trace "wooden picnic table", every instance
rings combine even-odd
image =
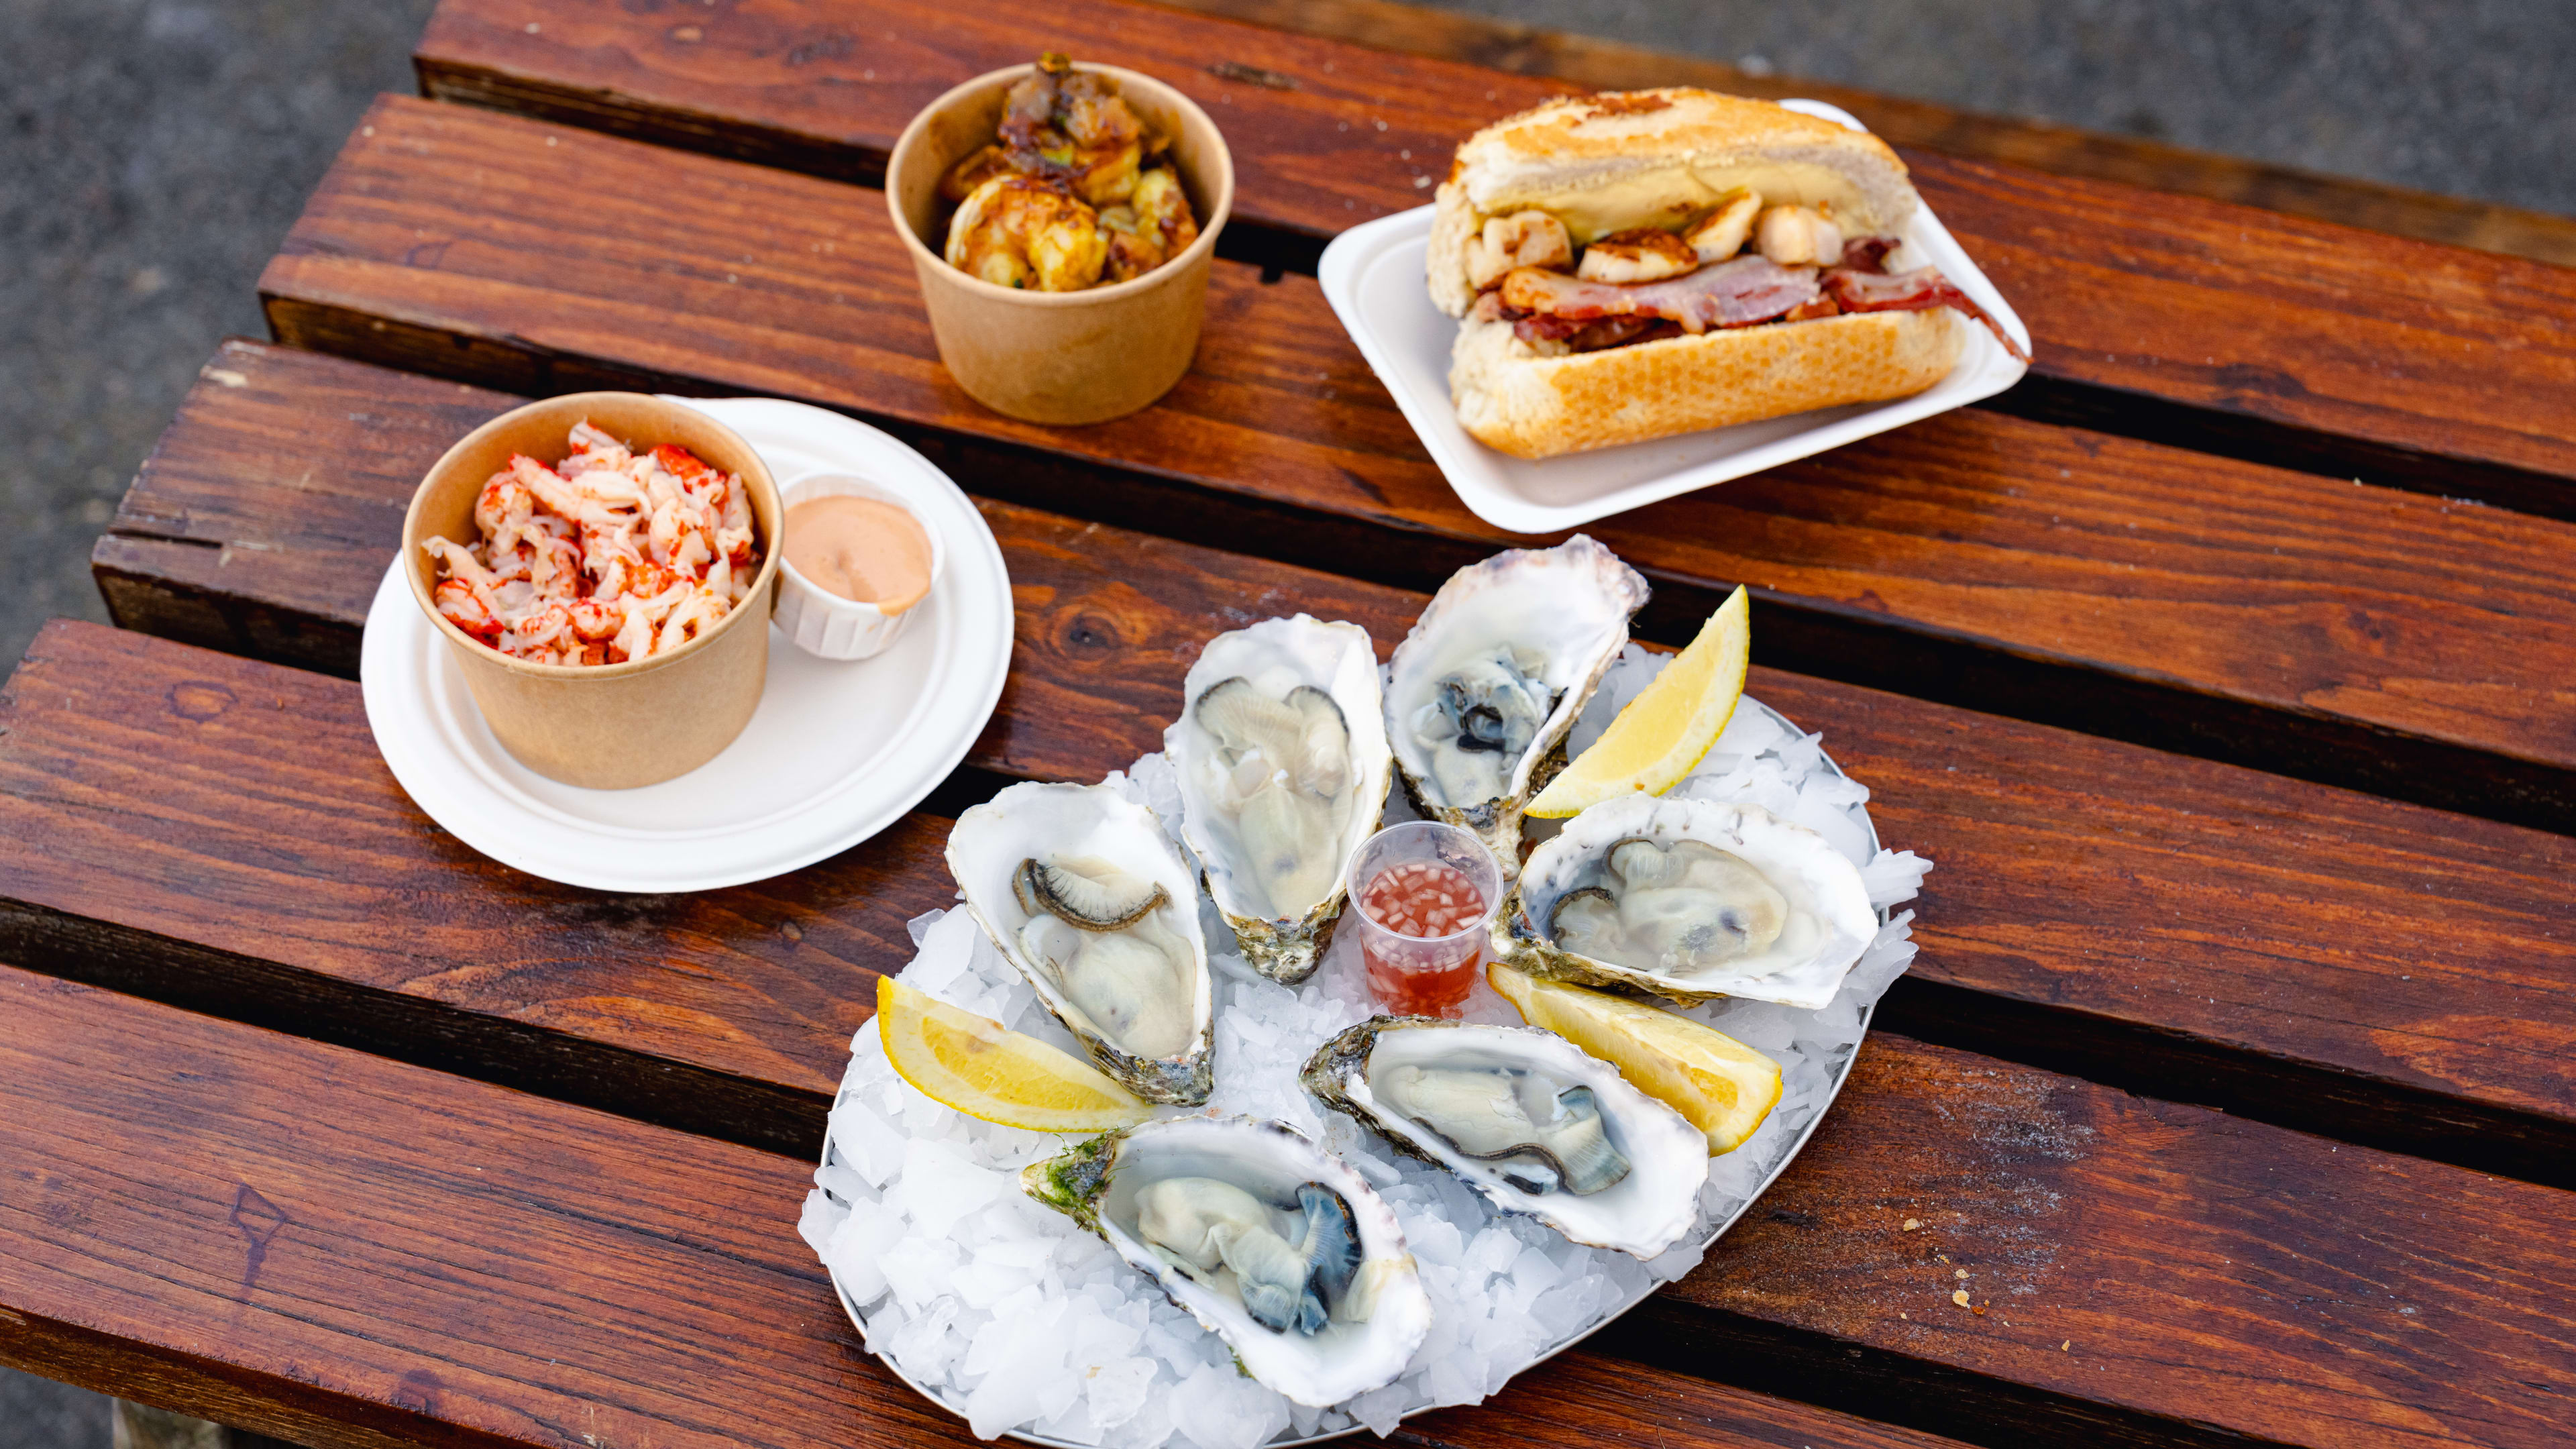
[[[272,340],[221,345],[95,550],[116,627],[48,625],[0,693],[0,1361],[309,1445],[779,1446],[970,1442],[862,1348],[794,1224],[833,1089],[911,917],[954,901],[939,851],[952,816],[1010,778],[1090,780],[1156,747],[1198,642],[1251,616],[1299,610],[1362,622],[1387,649],[1448,570],[1512,542],[1459,505],[1324,304],[1310,268],[1336,230],[1422,202],[1459,136],[1566,83],[1122,0],[960,9],[914,0],[444,0],[416,57],[424,94],[374,105],[260,281]],[[1410,1421],[1399,1438],[1439,1445],[2554,1445],[2576,1431],[2576,271],[2123,182],[1890,102],[1898,135],[1982,151],[1905,150],[1925,197],[2031,322],[2036,368],[1993,402],[1593,527],[1655,583],[1639,637],[1675,644],[1738,582],[1757,595],[1755,693],[1813,731],[1872,795],[1881,834],[1939,861],[1917,906],[1923,956],[1887,998],[1839,1103],[1792,1169],[1686,1280],[1486,1404]],[[855,414],[918,446],[976,497],[1013,577],[1018,637],[1001,706],[956,777],[880,837],[791,876],[701,895],[625,897],[546,884],[474,855],[420,814],[382,765],[354,681],[362,623],[416,480],[451,440],[525,397],[602,385],[795,398]],[[873,182],[903,121],[952,83],[1044,48],[1140,68],[1189,91],[1227,131],[1241,175],[1196,368],[1167,399],[1130,420],[1060,431],[999,419],[947,380]]]

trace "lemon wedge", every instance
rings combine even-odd
[[[1740,585],[1705,624],[1696,639],[1617,715],[1598,740],[1564,770],[1526,807],[1529,816],[1565,818],[1601,801],[1639,793],[1659,795],[1683,778],[1707,753],[1726,726],[1741,697],[1749,663],[1749,597]]]
[[[1780,1099],[1783,1078],[1778,1064],[1720,1032],[1691,1019],[1635,1001],[1536,977],[1495,961],[1486,968],[1490,984],[1519,1010],[1526,1023],[1558,1033],[1593,1055],[1613,1063],[1633,1086],[1674,1108],[1706,1134],[1712,1156],[1732,1151],[1753,1134]]]
[[[879,979],[876,1020],[887,1056],[903,1078],[926,1095],[967,1115],[1004,1125],[1049,1132],[1098,1132],[1148,1121],[1153,1109],[1096,1068],[1050,1045],[943,1002],[886,976]]]

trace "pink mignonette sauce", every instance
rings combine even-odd
[[[1362,949],[1371,993],[1383,1010],[1400,1015],[1454,1016],[1461,1008],[1472,986],[1483,943],[1481,931],[1451,940],[1485,921],[1487,904],[1475,881],[1462,869],[1436,861],[1414,861],[1393,865],[1378,873],[1359,894],[1360,909],[1391,936],[1362,933]]]

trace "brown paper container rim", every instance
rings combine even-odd
[[[1230,215],[1236,180],[1229,147],[1210,116],[1187,95],[1154,77],[1113,65],[1075,61],[1073,69],[1107,75],[1124,87],[1138,85],[1187,115],[1197,117],[1215,140],[1219,193],[1194,243],[1150,272],[1124,282],[1072,292],[1048,292],[1002,287],[947,264],[943,252],[934,250],[918,237],[902,210],[895,168],[902,165],[916,138],[934,116],[987,89],[1035,73],[1034,62],[993,70],[957,85],[922,109],[907,125],[889,155],[889,171],[884,191],[895,228],[917,263],[927,260],[972,292],[1031,306],[1064,308],[1101,304],[1138,293],[1167,281],[1210,252]],[[943,169],[957,158],[941,162]]]
[[[668,652],[615,664],[570,666],[539,663],[503,653],[459,629],[435,608],[420,548],[420,512],[431,481],[441,476],[466,451],[530,411],[610,400],[668,414],[681,406],[651,395],[612,391],[595,391],[535,400],[486,421],[453,444],[422,478],[406,511],[403,533],[404,569],[413,597],[434,628],[453,643],[474,651],[477,657],[528,677],[576,680],[604,680],[647,673],[682,660],[710,644],[748,614],[760,613],[760,627],[767,626],[766,612],[738,605],[712,628]],[[764,460],[739,434],[713,417],[690,408],[693,424],[710,427],[737,443],[754,468],[739,475],[756,495],[768,495],[775,517],[783,522],[784,510]],[[777,574],[784,553],[782,538],[764,538],[764,558],[745,603],[762,597],[762,588]]]

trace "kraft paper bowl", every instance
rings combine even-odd
[[[1000,287],[950,267],[943,258],[948,211],[937,185],[957,161],[996,138],[1005,92],[1035,69],[1027,64],[984,74],[945,93],[911,121],[890,153],[885,192],[896,228],[913,260],[941,358],[956,381],[979,402],[1009,417],[1050,425],[1091,424],[1142,410],[1168,391],[1190,367],[1199,337],[1215,243],[1230,213],[1235,180],[1229,150],[1206,112],[1171,86],[1114,65],[1076,64],[1075,69],[1109,76],[1148,127],[1174,138],[1170,154],[1202,231],[1178,257],[1142,277],[1078,292],[1051,293]]]
[[[765,681],[769,619],[780,566],[784,511],[771,475],[755,450],[731,429],[692,409],[641,394],[595,391],[531,403],[487,422],[456,443],[428,472],[409,506],[403,533],[403,563],[415,599],[447,644],[486,723],[507,752],[536,774],[574,786],[607,789],[641,787],[681,775],[714,757],[740,733],[758,705]],[[568,454],[571,427],[583,420],[635,447],[674,444],[744,481],[762,555],[752,590],[718,625],[670,651],[623,663],[584,667],[539,664],[504,655],[480,643],[443,617],[433,605],[434,571],[419,544],[435,535],[469,546],[478,537],[471,511],[482,486],[518,452],[552,464]]]

